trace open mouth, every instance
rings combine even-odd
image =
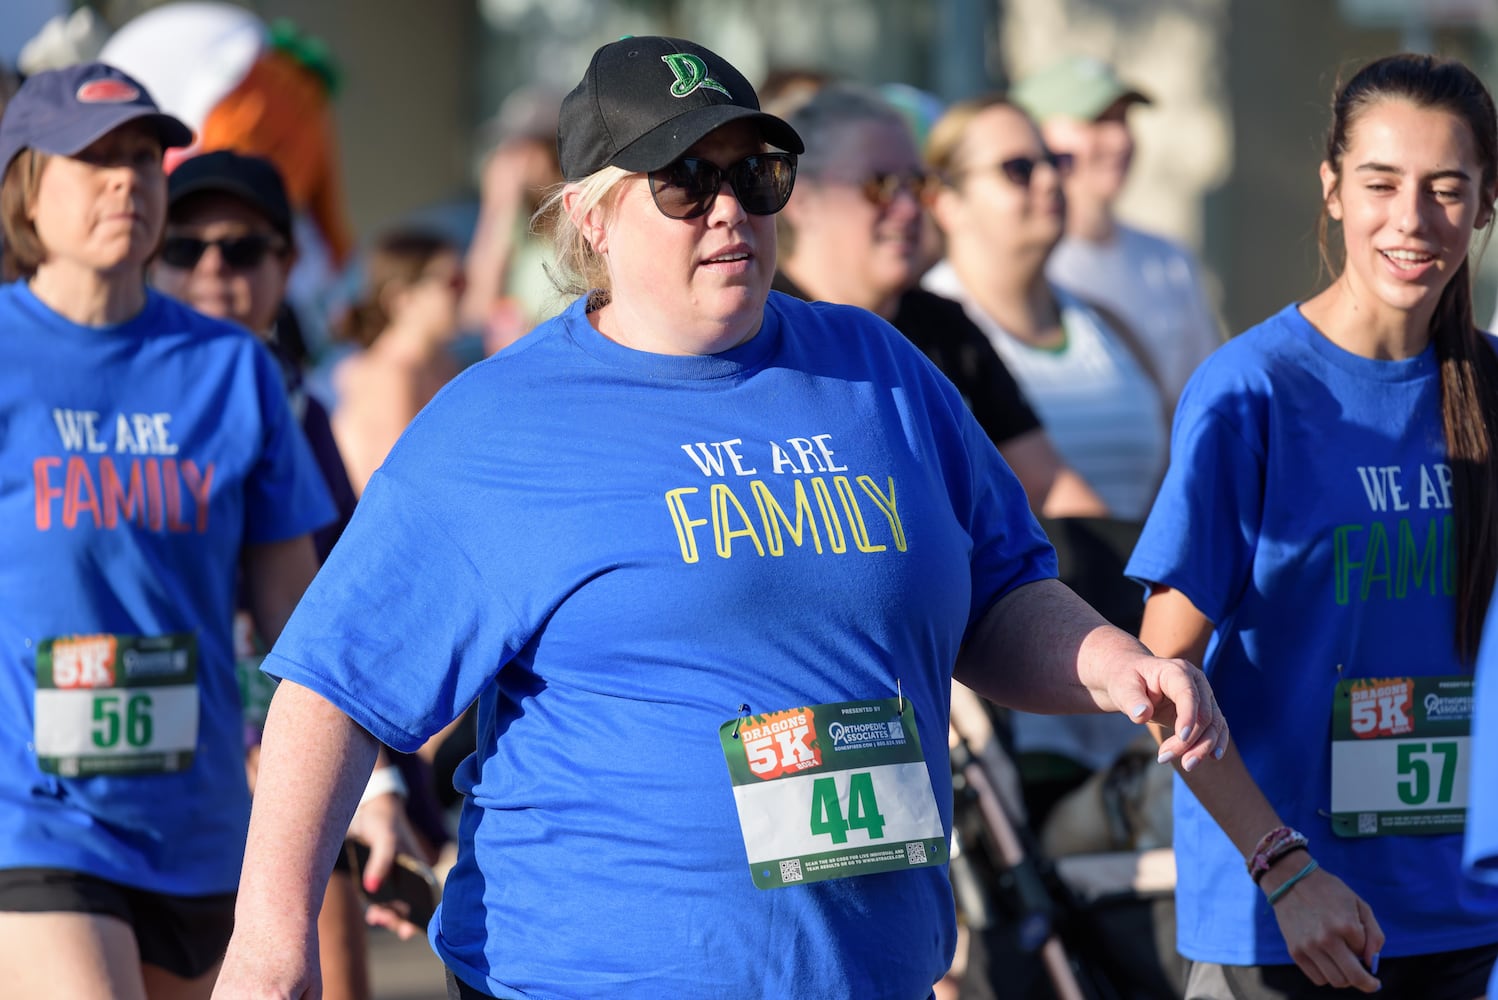
[[[1436,259],[1435,255],[1427,252],[1407,250],[1381,250],[1380,254],[1395,267],[1401,270],[1408,270],[1418,268],[1431,263]]]

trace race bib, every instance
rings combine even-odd
[[[1338,684],[1333,705],[1331,823],[1336,834],[1347,837],[1460,833],[1464,830],[1467,804],[1473,684],[1469,676],[1428,677],[1348,680]]]
[[[728,764],[752,880],[763,889],[940,864],[947,860],[947,842],[920,746],[911,702],[892,699],[807,706],[731,720],[720,726],[720,741]]]
[[[249,612],[241,610],[236,612],[233,631],[236,676],[245,724],[257,732],[263,731],[270,702],[277,688],[276,680],[260,670],[267,651],[256,632]]]
[[[192,633],[147,637],[104,634],[64,636],[44,640],[37,646],[34,747],[42,770],[65,777],[176,772],[190,767],[196,745],[199,715],[196,638]]]

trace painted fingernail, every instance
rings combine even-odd
[[[1187,726],[1179,735],[1180,740],[1184,743],[1189,743],[1194,732],[1194,726]]]
[[[1376,976],[1378,971],[1381,953],[1375,953],[1372,957],[1369,968],[1371,974]]]
[[[1183,763],[1183,769],[1188,772],[1192,771],[1197,767],[1201,760],[1200,757],[1186,758]]]
[[[1157,762],[1163,764],[1167,764],[1174,760],[1176,755],[1174,751],[1162,750],[1157,757]]]
[[[1133,708],[1130,712],[1130,717],[1136,719],[1141,718],[1147,711],[1149,707],[1147,703],[1140,703]]]

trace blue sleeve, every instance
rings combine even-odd
[[[1498,885],[1498,600],[1491,604],[1484,628],[1484,639],[1479,653],[1476,677],[1471,760],[1469,809],[1467,821],[1464,862],[1469,874],[1478,881]]]
[[[513,616],[462,548],[402,481],[382,471],[371,479],[339,544],[307,591],[262,667],[267,673],[308,687],[332,702],[383,743],[403,752],[412,752],[465,709],[515,652],[506,642]],[[370,683],[369,670],[378,670],[382,683]]]
[[[1170,466],[1125,571],[1127,575],[1148,585],[1159,584],[1181,591],[1213,624],[1221,624],[1238,602],[1249,580],[1263,514],[1264,450],[1243,432],[1254,423],[1247,400],[1213,399],[1209,393],[1194,393],[1190,386],[1178,409],[1172,436]]]
[[[255,343],[255,369],[261,420],[261,447],[259,460],[245,482],[245,542],[262,543],[282,541],[312,532],[334,520],[336,514],[328,489],[305,437],[290,408],[283,379],[270,354],[259,344]]]

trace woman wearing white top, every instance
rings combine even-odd
[[[1117,517],[1140,521],[1146,514],[1165,467],[1168,441],[1161,396],[1147,364],[1131,346],[1121,323],[1046,282],[1045,263],[1064,233],[1064,200],[1060,183],[1069,158],[1048,153],[1034,124],[1024,112],[1000,97],[988,97],[954,105],[932,128],[926,158],[944,182],[933,201],[933,212],[947,239],[947,256],[922,281],[929,290],[962,302],[977,325],[983,329],[1041,417],[1063,458],[1093,486]]]
[[[1151,372],[1119,334],[1122,323],[1105,321],[1097,309],[1047,283],[1044,265],[1064,233],[1063,175],[1071,159],[1048,152],[1032,119],[1002,97],[986,97],[953,105],[931,129],[925,159],[942,182],[930,206],[946,237],[947,257],[922,279],[926,289],[962,303],[973,322],[985,333],[1042,420],[1063,460],[1090,484],[1116,518],[1142,523],[1167,465],[1168,437],[1162,399]],[[1041,828],[1052,805],[1094,772],[1111,765],[1136,734],[1130,727],[1102,718],[1046,716],[1015,712],[1012,724],[1031,822]]]

